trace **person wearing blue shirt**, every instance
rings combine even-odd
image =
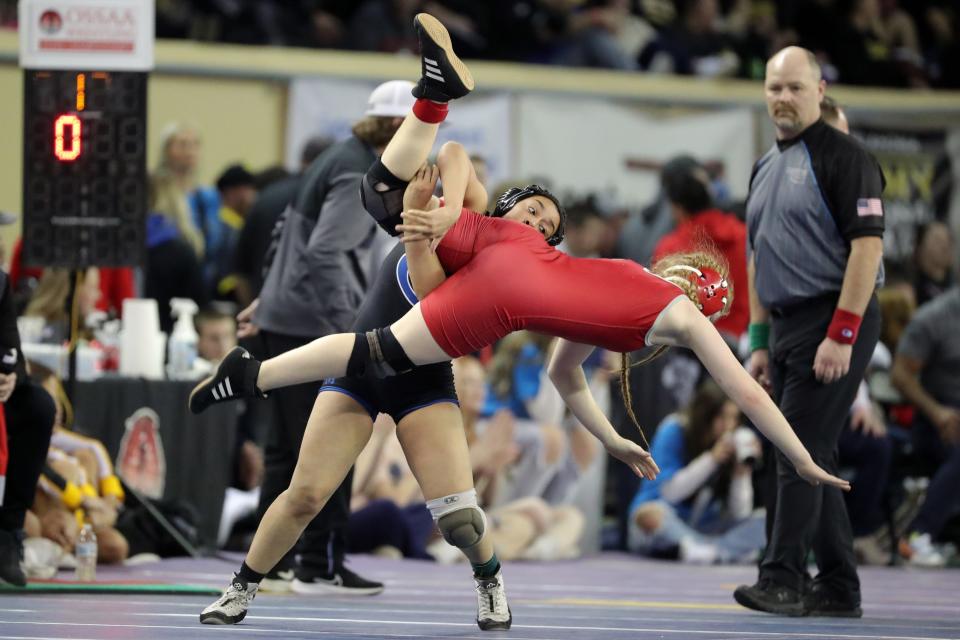
[[[632,551],[646,555],[666,556],[678,552],[683,561],[703,563],[749,561],[764,544],[764,520],[753,515],[752,460],[759,456],[759,442],[749,429],[737,427],[741,416],[737,407],[713,381],[707,381],[698,389],[684,413],[668,415],[658,428],[651,445],[651,453],[662,470],[655,480],[643,482],[630,507],[629,547]]]

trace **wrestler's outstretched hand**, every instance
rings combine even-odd
[[[823,484],[840,488],[845,491],[849,491],[852,488],[849,482],[830,474],[819,466],[808,456],[806,461],[799,463],[793,463],[798,474],[809,483],[813,485]]]
[[[655,479],[660,470],[650,453],[637,444],[620,436],[605,447],[609,454],[628,465],[639,477],[651,480]]]

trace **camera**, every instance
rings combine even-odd
[[[734,430],[733,437],[736,459],[738,463],[745,464],[753,467],[757,467],[759,462],[758,456],[759,446],[758,438],[752,429],[742,426]]]

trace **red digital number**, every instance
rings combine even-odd
[[[77,115],[71,114],[59,115],[55,122],[54,129],[54,154],[60,161],[71,162],[77,159],[81,153],[81,121]],[[68,127],[71,130],[68,138],[65,131]]]

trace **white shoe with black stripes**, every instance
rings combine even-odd
[[[200,382],[192,391],[189,398],[189,408],[192,413],[199,414],[212,404],[237,400],[244,398],[256,398],[267,397],[255,386],[261,363],[255,359],[243,348],[235,346],[222,361],[213,375]]]
[[[230,585],[224,592],[219,599],[204,609],[200,616],[200,623],[205,624],[218,625],[237,624],[245,618],[248,609],[258,590],[258,583],[249,584],[235,575]]]
[[[421,61],[421,78],[412,92],[415,98],[422,98],[438,102],[445,102],[465,96],[473,90],[475,85],[473,77],[468,67],[458,58],[453,49],[449,33],[440,21],[427,13],[419,13],[413,18],[420,45]]]
[[[502,574],[502,570],[490,578],[475,578],[478,603],[477,624],[481,630],[508,630],[512,623],[512,615],[506,597]]]

